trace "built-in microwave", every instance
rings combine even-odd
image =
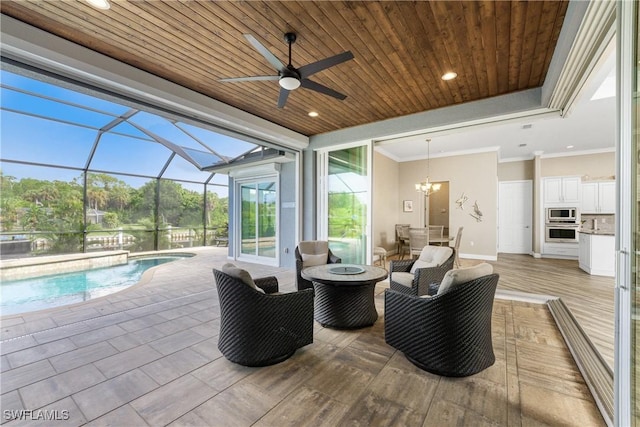
[[[578,216],[578,208],[567,208],[555,207],[553,208],[547,208],[547,214],[546,219],[547,223],[552,223],[556,222],[565,223],[577,223],[579,219]]]
[[[579,234],[579,225],[577,224],[573,225],[569,224],[547,224],[545,228],[545,241],[549,243],[555,242],[558,243],[573,243],[578,242]]]

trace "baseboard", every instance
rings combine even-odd
[[[497,261],[497,255],[492,256],[490,255],[486,255],[470,254],[460,253],[458,258],[469,259],[483,260],[490,261]]]

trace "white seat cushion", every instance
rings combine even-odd
[[[439,295],[448,291],[456,287],[481,277],[489,275],[493,273],[493,266],[487,263],[482,263],[475,266],[451,270],[446,273],[438,289],[437,295]]]
[[[403,272],[393,272],[392,275],[392,280],[395,282],[408,287],[412,287],[412,282],[415,276],[411,273]]]
[[[419,268],[429,268],[442,265],[447,260],[448,260],[453,252],[453,248],[442,246],[425,246],[422,250],[418,259],[414,263],[410,271],[411,273],[415,273],[415,270]]]
[[[222,266],[221,271],[226,274],[238,280],[256,290],[260,292],[265,293],[261,288],[257,287],[250,274],[245,270],[237,267],[231,263],[227,263]]]
[[[298,245],[298,249],[302,258],[303,268],[319,265],[327,264],[329,248],[328,245],[328,241],[301,241]]]

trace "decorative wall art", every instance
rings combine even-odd
[[[463,192],[461,196],[455,203],[457,204],[457,208],[464,210],[464,204],[468,199],[468,197]]]
[[[411,200],[404,200],[403,203],[403,212],[413,212],[413,201]]]
[[[477,222],[482,222],[482,217],[483,215],[479,208],[477,201],[478,200],[476,200],[473,206],[473,208],[474,212],[469,214],[471,216],[476,219]]]

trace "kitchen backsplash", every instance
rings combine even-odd
[[[597,222],[597,229],[604,232],[615,232],[615,215],[611,214],[610,215],[600,214],[581,214],[581,220],[582,224],[581,225],[583,230],[593,230],[594,226],[594,220],[598,221]]]

